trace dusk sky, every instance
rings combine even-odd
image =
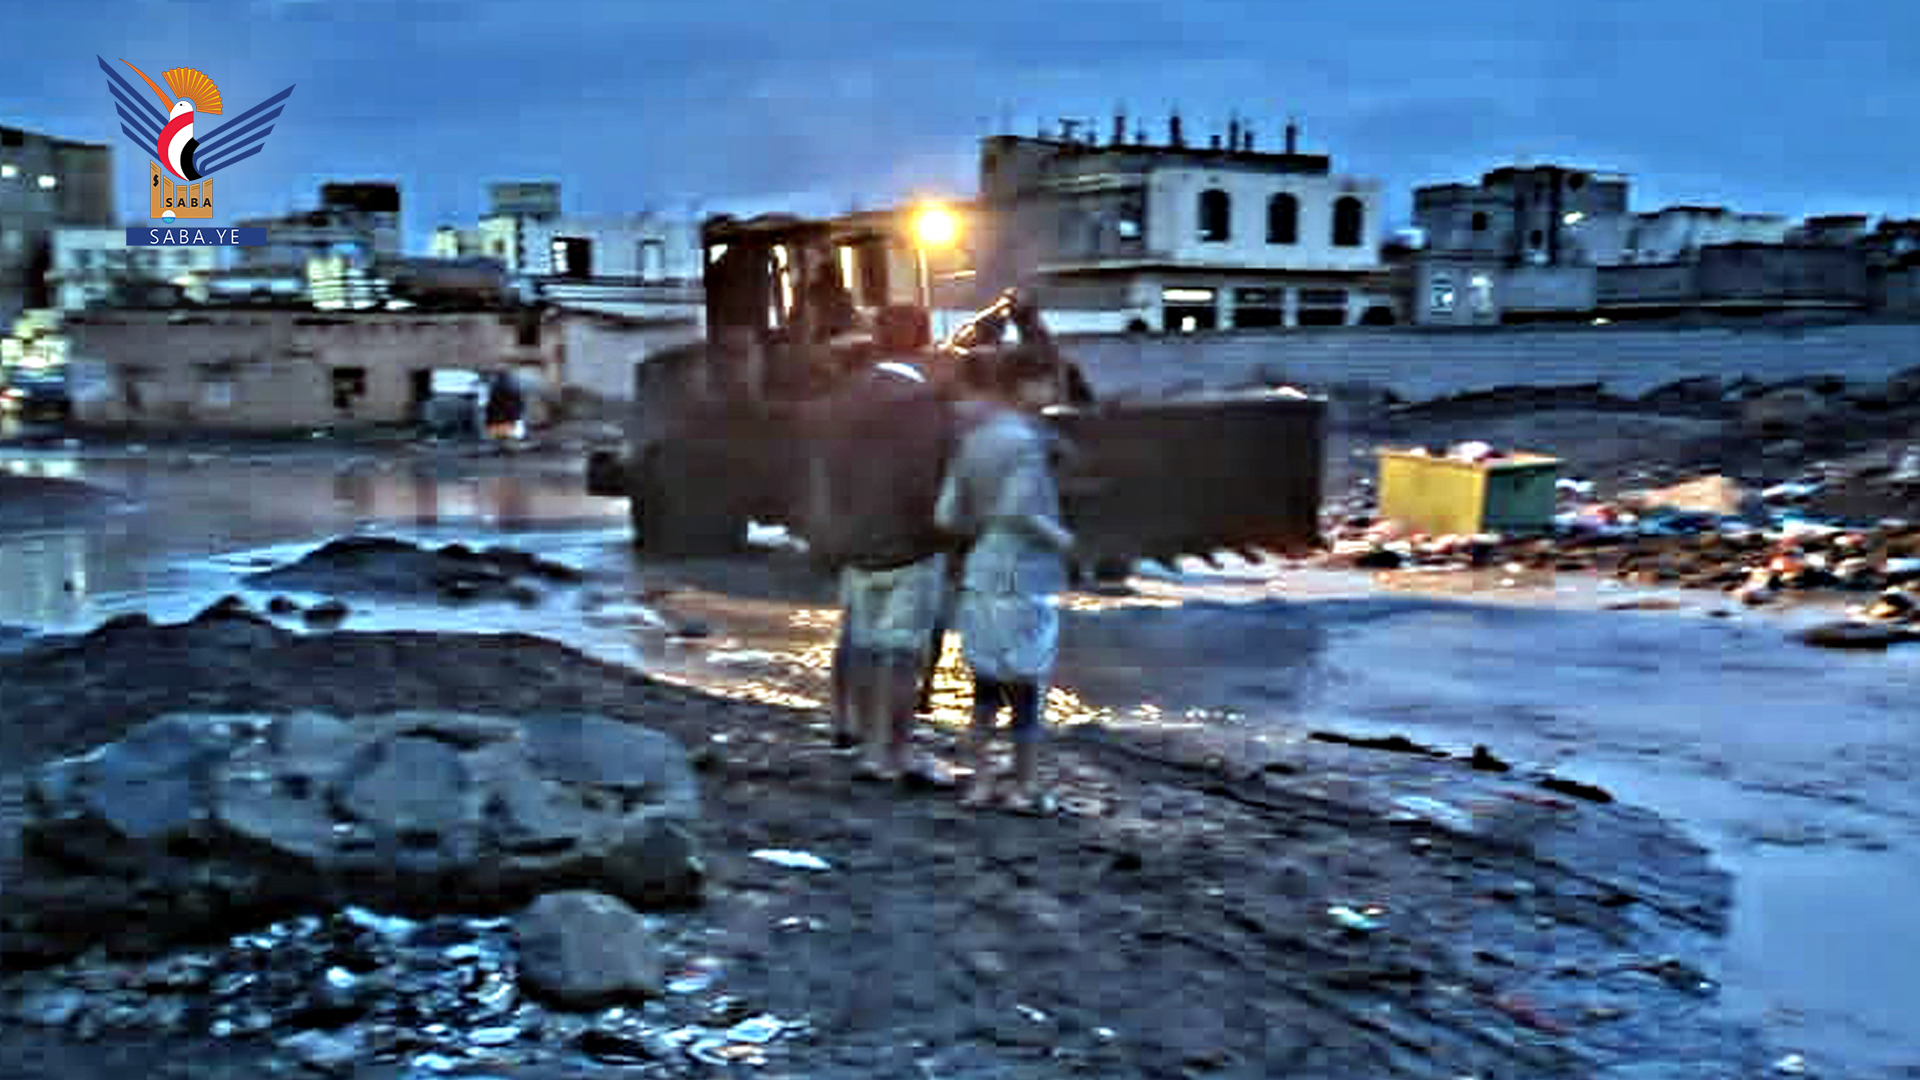
[[[320,179],[392,178],[401,181],[410,243],[419,245],[438,223],[472,223],[490,180],[559,178],[567,211],[607,214],[644,208],[833,211],[919,193],[971,194],[978,138],[1010,116],[1019,135],[1063,115],[1095,119],[1103,136],[1119,103],[1160,141],[1177,102],[1192,140],[1225,128],[1232,110],[1252,119],[1261,147],[1276,148],[1288,114],[1300,117],[1303,150],[1332,154],[1336,169],[1385,181],[1393,225],[1406,223],[1413,184],[1469,179],[1503,163],[1553,161],[1630,173],[1636,210],[1685,201],[1795,216],[1844,212],[1920,218],[1920,152],[1908,126],[1920,109],[1920,6],[1909,0],[1865,0],[1839,7],[1798,0],[1608,0],[1583,4],[1518,4],[1485,0],[1360,0],[1334,5],[1272,5],[1211,0],[1141,3],[1030,2],[1001,5],[641,0],[512,4],[481,0],[7,3],[9,57],[0,81],[0,122],[114,146],[121,178],[120,211],[136,211],[145,163],[121,133],[95,54],[147,70],[198,66],[219,85],[233,113],[293,83],[298,86],[264,152],[224,173],[222,220],[310,205]]]

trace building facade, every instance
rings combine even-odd
[[[1334,174],[1327,156],[1298,153],[1295,130],[1279,152],[1257,150],[1251,130],[1238,123],[1204,147],[1189,147],[1175,116],[1164,144],[1151,144],[1141,132],[1126,138],[1124,118],[1116,118],[1114,137],[1105,143],[1075,138],[1071,130],[1054,137],[993,136],[981,146],[979,298],[1017,284],[1037,289],[1052,325],[1069,332],[1152,330],[1179,332],[1244,327],[1339,325],[1392,320],[1392,295],[1380,254],[1383,227],[1382,186],[1376,181]]]
[[[278,431],[411,423],[432,393],[434,372],[514,371],[532,386],[556,386],[564,379],[561,338],[551,325],[524,312],[399,313],[383,312],[328,314],[290,309],[214,308],[195,310],[92,310],[70,316],[63,327],[76,420],[111,427]]]
[[[108,227],[115,223],[111,152],[107,146],[69,140],[0,125],[0,328],[7,327],[27,308],[46,308],[55,302],[47,277],[53,263],[53,236],[62,227]]]

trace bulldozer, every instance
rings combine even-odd
[[[860,374],[883,365],[906,365],[934,385],[956,385],[1018,351],[1043,357],[1060,381],[1061,401],[1044,416],[1071,451],[1062,460],[1060,484],[1065,516],[1078,539],[1077,566],[1082,575],[1112,576],[1144,557],[1169,562],[1189,553],[1210,560],[1219,552],[1300,554],[1318,547],[1325,401],[1295,392],[1262,390],[1159,401],[1101,401],[1080,368],[1062,354],[1029,290],[1010,289],[938,342],[929,331],[923,275],[917,297],[880,280],[893,239],[885,227],[852,219],[710,218],[702,227],[707,335],[704,343],[650,356],[636,366],[635,397],[621,449],[595,452],[588,465],[589,492],[628,499],[635,544],[647,553],[664,556],[712,556],[746,550],[750,523],[783,526],[803,542],[820,526],[820,487],[831,472],[836,395]]]

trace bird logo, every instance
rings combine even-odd
[[[212,185],[208,177],[259,152],[293,90],[293,85],[239,114],[205,136],[195,130],[198,116],[223,114],[223,100],[218,86],[197,68],[177,67],[161,72],[165,89],[128,60],[121,61],[152,89],[166,111],[157,110],[104,58],[96,57],[103,72],[107,74],[124,135],[159,163],[150,167],[152,216],[170,221],[178,217],[211,217]]]

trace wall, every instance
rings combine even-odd
[[[1617,325],[1597,328],[1387,329],[1351,328],[1326,331],[1236,332],[1186,336],[1066,337],[1062,348],[1085,368],[1098,393],[1111,396],[1151,396],[1181,387],[1231,388],[1265,380],[1321,388],[1342,384],[1367,384],[1386,388],[1411,401],[1510,385],[1604,385],[1610,392],[1634,396],[1678,379],[1695,376],[1752,377],[1769,382],[1817,373],[1862,380],[1880,379],[1920,363],[1920,323],[1854,323],[1794,329],[1768,328],[1651,329]]]
[[[564,314],[559,323],[563,367],[562,384],[567,387],[582,390],[608,400],[632,400],[635,389],[634,368],[648,356],[667,348],[698,342],[704,337],[697,320],[662,320],[643,322],[612,320],[581,314]]]
[[[1593,310],[1596,297],[1595,268],[1575,266],[1519,266],[1495,276],[1496,305],[1504,312],[1584,312]]]
[[[288,310],[251,312],[211,310],[190,315],[183,312],[100,311],[78,315],[67,322],[68,352],[74,372],[76,418],[84,423],[140,427],[193,427],[266,431],[411,422],[415,372],[439,367],[475,370],[536,369],[549,379],[560,371],[559,336],[544,328],[539,345],[521,346],[514,315],[497,313],[324,315]],[[335,403],[335,371],[359,368],[364,389],[340,409]]]
[[[1380,183],[1346,177],[1273,174],[1188,167],[1161,167],[1151,172],[1148,183],[1147,243],[1153,254],[1196,265],[1269,270],[1331,271],[1368,271],[1382,268],[1379,254],[1383,229]],[[1231,236],[1225,243],[1200,240],[1199,195],[1212,187],[1225,191],[1231,199]],[[1299,205],[1297,242],[1289,246],[1267,242],[1268,199],[1282,192],[1294,195]],[[1363,214],[1360,245],[1336,247],[1331,241],[1335,200],[1348,195],[1362,200]]]
[[[692,224],[645,215],[626,217],[563,217],[552,219],[521,219],[522,264],[518,271],[534,275],[554,274],[552,242],[556,237],[580,237],[592,242],[591,276],[691,281],[701,278],[701,260],[697,227]],[[643,267],[641,249],[645,241],[659,242],[662,262],[658,267]]]

